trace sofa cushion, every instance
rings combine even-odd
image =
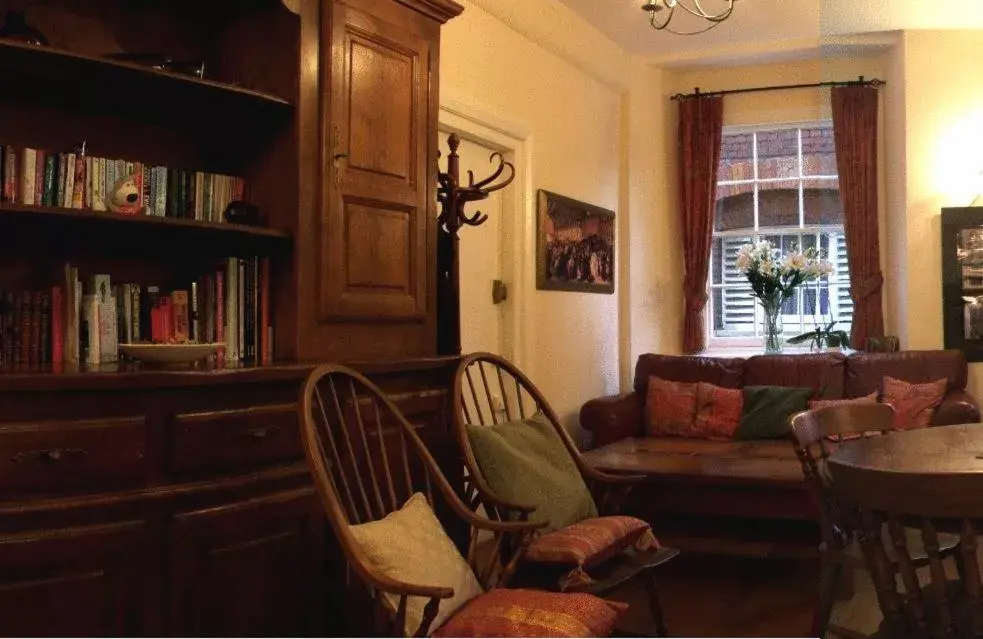
[[[902,430],[925,427],[929,425],[936,409],[942,401],[945,394],[947,381],[943,379],[923,384],[913,384],[887,376],[883,379],[883,403],[891,405],[894,409],[894,428]]]
[[[749,386],[772,386],[807,387],[813,390],[816,397],[824,399],[838,399],[844,397],[844,387],[843,383],[846,364],[846,357],[841,353],[830,353],[771,355],[752,356],[744,362],[744,385]]]
[[[936,350],[932,351],[906,351],[891,353],[855,353],[847,358],[845,392],[847,397],[860,397],[875,391],[880,392],[884,376],[888,376],[912,383],[927,383],[943,378],[947,378],[947,392],[965,389],[967,377],[967,365],[963,352],[956,350]]]
[[[700,381],[697,385],[697,407],[694,423],[694,436],[703,438],[728,441],[732,439],[739,425],[742,414],[743,404],[743,391],[739,389],[730,389]]]
[[[666,380],[658,377],[651,377],[646,390],[646,433],[651,436],[694,436],[694,423],[697,407],[697,384]]]
[[[693,356],[682,356],[651,354],[642,354],[636,362],[634,385],[635,391],[644,396],[649,378],[653,376],[672,381],[693,383],[702,381],[728,388],[739,388],[744,385],[743,374],[744,358],[724,358]]]
[[[813,388],[803,387],[769,386],[746,386],[744,390],[744,407],[739,425],[733,437],[739,440],[772,439],[788,436],[789,431],[789,420],[792,415],[807,409],[807,403],[814,393]]]
[[[855,404],[878,403],[878,393],[875,391],[868,395],[856,398],[832,399],[816,399],[808,401],[808,406],[809,410],[823,408],[833,406],[838,406]]]

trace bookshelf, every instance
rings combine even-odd
[[[152,254],[155,247],[165,246],[165,255],[173,250],[166,247],[179,246],[184,254],[221,256],[226,255],[288,255],[292,246],[292,237],[288,232],[265,227],[143,215],[134,215],[84,209],[44,206],[30,206],[0,201],[0,236],[14,239],[41,236],[47,238],[45,251],[68,253],[79,237],[87,237],[93,241],[87,247],[105,253],[127,254],[127,249],[142,255]]]
[[[33,0],[14,4],[0,0],[0,21],[7,8],[23,9],[28,22],[47,36],[47,48],[0,39],[0,146],[62,155],[86,142],[86,156],[196,174],[241,178],[243,198],[260,210],[261,226],[228,224],[211,213],[155,207],[152,215],[114,213],[63,199],[6,197],[0,204],[0,291],[43,291],[67,281],[65,265],[70,263],[83,283],[103,273],[119,284],[175,290],[241,258],[262,260],[267,277],[274,358],[259,365],[235,360],[168,370],[129,362],[51,362],[0,368],[0,514],[0,599],[6,634],[24,636],[323,636],[355,618],[345,594],[345,566],[330,538],[304,457],[298,424],[298,389],[311,369],[323,361],[347,362],[371,376],[391,397],[447,469],[457,468],[447,429],[448,388],[457,359],[436,357],[435,252],[438,83],[440,26],[462,10],[451,0]],[[160,71],[105,56],[123,52],[155,52],[204,63],[204,78]],[[356,637],[368,626],[347,626]],[[344,73],[358,63],[365,73]]]
[[[97,100],[100,104],[125,103],[137,94],[146,105],[164,104],[170,112],[178,112],[183,105],[186,109],[198,111],[204,107],[219,113],[236,113],[247,117],[280,116],[287,117],[294,106],[291,100],[266,91],[248,88],[225,82],[157,69],[129,61],[69,51],[50,46],[41,47],[16,41],[0,39],[0,71],[5,79],[5,91],[16,91],[22,95],[43,96],[55,99],[66,92],[85,95],[87,100]],[[93,92],[93,87],[100,87],[99,92]]]

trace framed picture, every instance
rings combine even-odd
[[[537,288],[543,290],[554,290],[601,293],[614,293],[615,237],[615,212],[540,189],[537,194],[538,225],[537,248]]]

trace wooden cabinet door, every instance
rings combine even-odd
[[[146,528],[142,520],[62,529],[33,531],[0,536],[0,634],[7,636],[135,636],[148,632],[143,619],[145,580],[152,579],[142,561],[152,551],[147,544]]]
[[[326,607],[320,596],[321,518],[312,486],[176,515],[170,533],[169,634],[183,636],[301,636],[317,631],[318,620]]]
[[[349,0],[332,5],[329,113],[325,114],[324,168],[319,307],[321,320],[424,320],[427,313],[428,262],[428,224],[432,225],[429,151],[431,144],[431,68],[438,41],[428,35],[417,14],[393,1]]]

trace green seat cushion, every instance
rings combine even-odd
[[[543,532],[560,529],[577,522],[597,516],[597,510],[592,497],[572,457],[552,425],[543,413],[537,413],[530,418],[488,426],[468,425],[467,431],[476,462],[490,490],[500,499],[520,505],[534,506],[536,510],[529,516],[532,521],[547,521],[548,525]]]
[[[738,440],[773,439],[787,436],[790,431],[789,417],[808,408],[808,402],[814,391],[806,387],[760,386],[745,386],[743,390],[743,408],[739,424],[733,437]]]

